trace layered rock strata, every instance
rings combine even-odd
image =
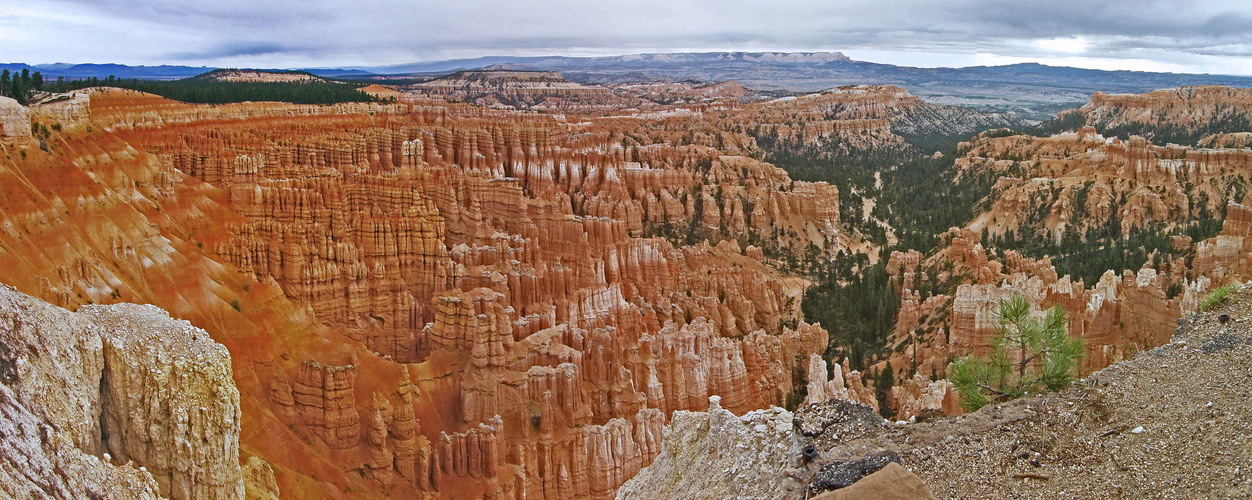
[[[833,256],[847,240],[839,231],[837,187],[793,181],[779,168],[726,150],[649,138],[660,122],[645,120],[627,142],[618,117],[562,117],[495,111],[405,97],[387,105],[298,106],[279,104],[190,106],[130,91],[90,90],[90,125],[59,131],[47,151],[25,145],[26,156],[6,156],[8,196],[0,201],[0,269],[26,269],[0,278],[69,308],[121,301],[151,302],[205,329],[229,349],[239,389],[241,451],[272,463],[247,467],[247,487],[293,495],[374,495],[605,498],[662,452],[661,429],[676,410],[706,409],[710,395],[737,414],[783,402],[803,375],[805,357],[826,350],[827,332],[798,320],[805,281],[778,274],[768,262],[812,245]],[[164,456],[159,441],[165,430],[148,430],[125,456]],[[133,371],[128,380],[162,380],[159,373]],[[177,467],[166,473],[172,492],[181,482]]]
[[[1152,227],[1174,228],[1198,218],[1220,217],[1228,200],[1241,201],[1241,186],[1252,173],[1252,153],[1245,149],[1196,149],[1176,145],[1158,146],[1139,136],[1130,136],[1128,140],[1101,136],[1091,127],[1041,138],[1022,135],[993,138],[984,135],[958,146],[963,155],[955,160],[960,177],[998,176],[987,209],[968,224],[971,229],[1001,238],[1011,231],[1018,238],[1029,238],[1034,233],[1061,243],[1062,239],[1102,233],[1111,222],[1121,234]]]
[[[1078,109],[1066,113],[1079,116],[1085,124],[1110,133],[1118,132],[1143,133],[1149,136],[1158,135],[1179,141],[1194,137],[1215,146],[1225,145],[1228,139],[1235,139],[1233,147],[1239,147],[1240,139],[1228,137],[1218,143],[1203,137],[1215,129],[1230,132],[1248,132],[1249,106],[1252,102],[1252,90],[1211,85],[1158,90],[1143,94],[1109,94],[1098,92],[1092,95],[1090,101]],[[1062,119],[1066,114],[1057,116]]]
[[[230,377],[230,355],[223,346],[212,341],[207,333],[152,306],[131,305],[89,306],[74,314],[2,286],[0,293],[0,365],[3,377],[0,399],[9,428],[3,447],[3,489],[16,497],[38,492],[60,498],[92,496],[194,498],[243,498],[245,493],[239,465],[240,397]]]

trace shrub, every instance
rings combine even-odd
[[[955,361],[949,368],[949,377],[960,391],[963,407],[972,412],[991,402],[1019,397],[1025,393],[1061,389],[1069,385],[1076,376],[1078,360],[1085,355],[1082,338],[1071,338],[1068,333],[1068,320],[1064,309],[1059,306],[1051,308],[1042,320],[1030,317],[1030,305],[1020,295],[999,302],[999,331],[993,342],[989,356],[968,356]]]
[[[1200,307],[1200,311],[1208,311],[1227,301],[1230,297],[1234,290],[1233,285],[1228,284],[1210,291],[1201,302]]]

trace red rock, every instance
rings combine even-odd
[[[655,143],[622,145],[620,126],[648,138],[650,125],[589,116],[585,126],[543,115],[492,111],[407,96],[393,104],[302,106],[271,103],[195,107],[135,92],[103,90],[90,93],[91,130],[79,129],[49,156],[39,151],[24,162],[9,160],[2,185],[14,187],[3,201],[0,263],[23,272],[0,275],[10,283],[70,306],[121,300],[156,303],[204,328],[230,349],[243,415],[242,445],[273,462],[274,484],[288,496],[316,496],[332,490],[379,494],[607,496],[660,452],[661,427],[673,410],[702,409],[713,394],[738,413],[783,403],[806,355],[826,350],[827,331],[798,321],[801,292],[766,264],[760,248],[742,250],[737,238],[786,231],[779,251],[815,245],[832,255],[839,247],[838,190],[832,185],[792,182],[781,169],[741,155],[751,142],[740,134],[703,134],[693,145],[675,146],[660,132]],[[659,221],[685,228],[706,215],[717,217],[711,243],[685,247],[641,235]],[[705,103],[695,113],[735,111]],[[704,212],[694,213],[695,197],[707,195]]]

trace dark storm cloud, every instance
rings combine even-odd
[[[172,52],[167,54],[168,58],[174,60],[211,60],[229,57],[248,56],[254,56],[285,53],[291,50],[280,44],[271,42],[229,42],[216,45],[200,51]]]
[[[616,54],[644,51],[720,50],[845,50],[914,51],[1043,58],[1062,56],[1115,59],[1132,58],[1186,65],[1189,57],[1252,57],[1252,20],[1242,2],[1165,2],[1061,0],[1036,1],[976,0],[938,2],[909,0],[865,1],[802,0],[762,2],[758,0],[593,2],[578,0],[527,2],[512,0],[463,0],[447,2],[387,0],[338,1],[216,0],[48,0],[36,6],[16,0],[0,0],[0,44],[10,42],[16,57],[31,61],[98,59],[113,52],[137,61],[224,64],[239,61],[273,61],[277,64],[383,64],[479,55]],[[39,45],[22,39],[57,40]]]

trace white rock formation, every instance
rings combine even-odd
[[[13,390],[7,386],[0,384],[0,463],[0,495],[9,498],[98,498],[151,499],[160,498],[157,483],[150,474],[130,465],[116,466],[85,452],[68,437],[68,433],[58,431],[42,417],[37,415],[21,403]]]
[[[76,314],[20,293],[7,286],[0,286],[0,409],[8,418],[0,420],[0,491],[16,498],[34,497],[73,498],[107,497],[130,498],[160,496],[178,499],[201,498],[244,498],[244,489],[238,458],[238,438],[240,426],[239,394],[232,380],[229,352],[204,332],[156,307],[135,305],[85,306]]]
[[[810,404],[824,401],[835,398],[848,399],[847,392],[842,375],[842,371],[838,369],[834,370],[833,377],[827,381],[828,365],[819,353],[811,353],[809,359],[807,394],[803,404]]]
[[[28,137],[31,135],[30,114],[29,109],[21,105],[14,99],[7,97],[0,97],[0,137]]]
[[[797,467],[800,454],[799,445],[792,430],[793,413],[777,407],[749,412],[740,418],[720,407],[720,396],[711,396],[708,412],[675,411],[669,425],[665,428],[662,452],[655,461],[618,489],[617,498],[622,499],[724,499],[779,498],[786,494],[786,487],[795,483],[785,473]]]

